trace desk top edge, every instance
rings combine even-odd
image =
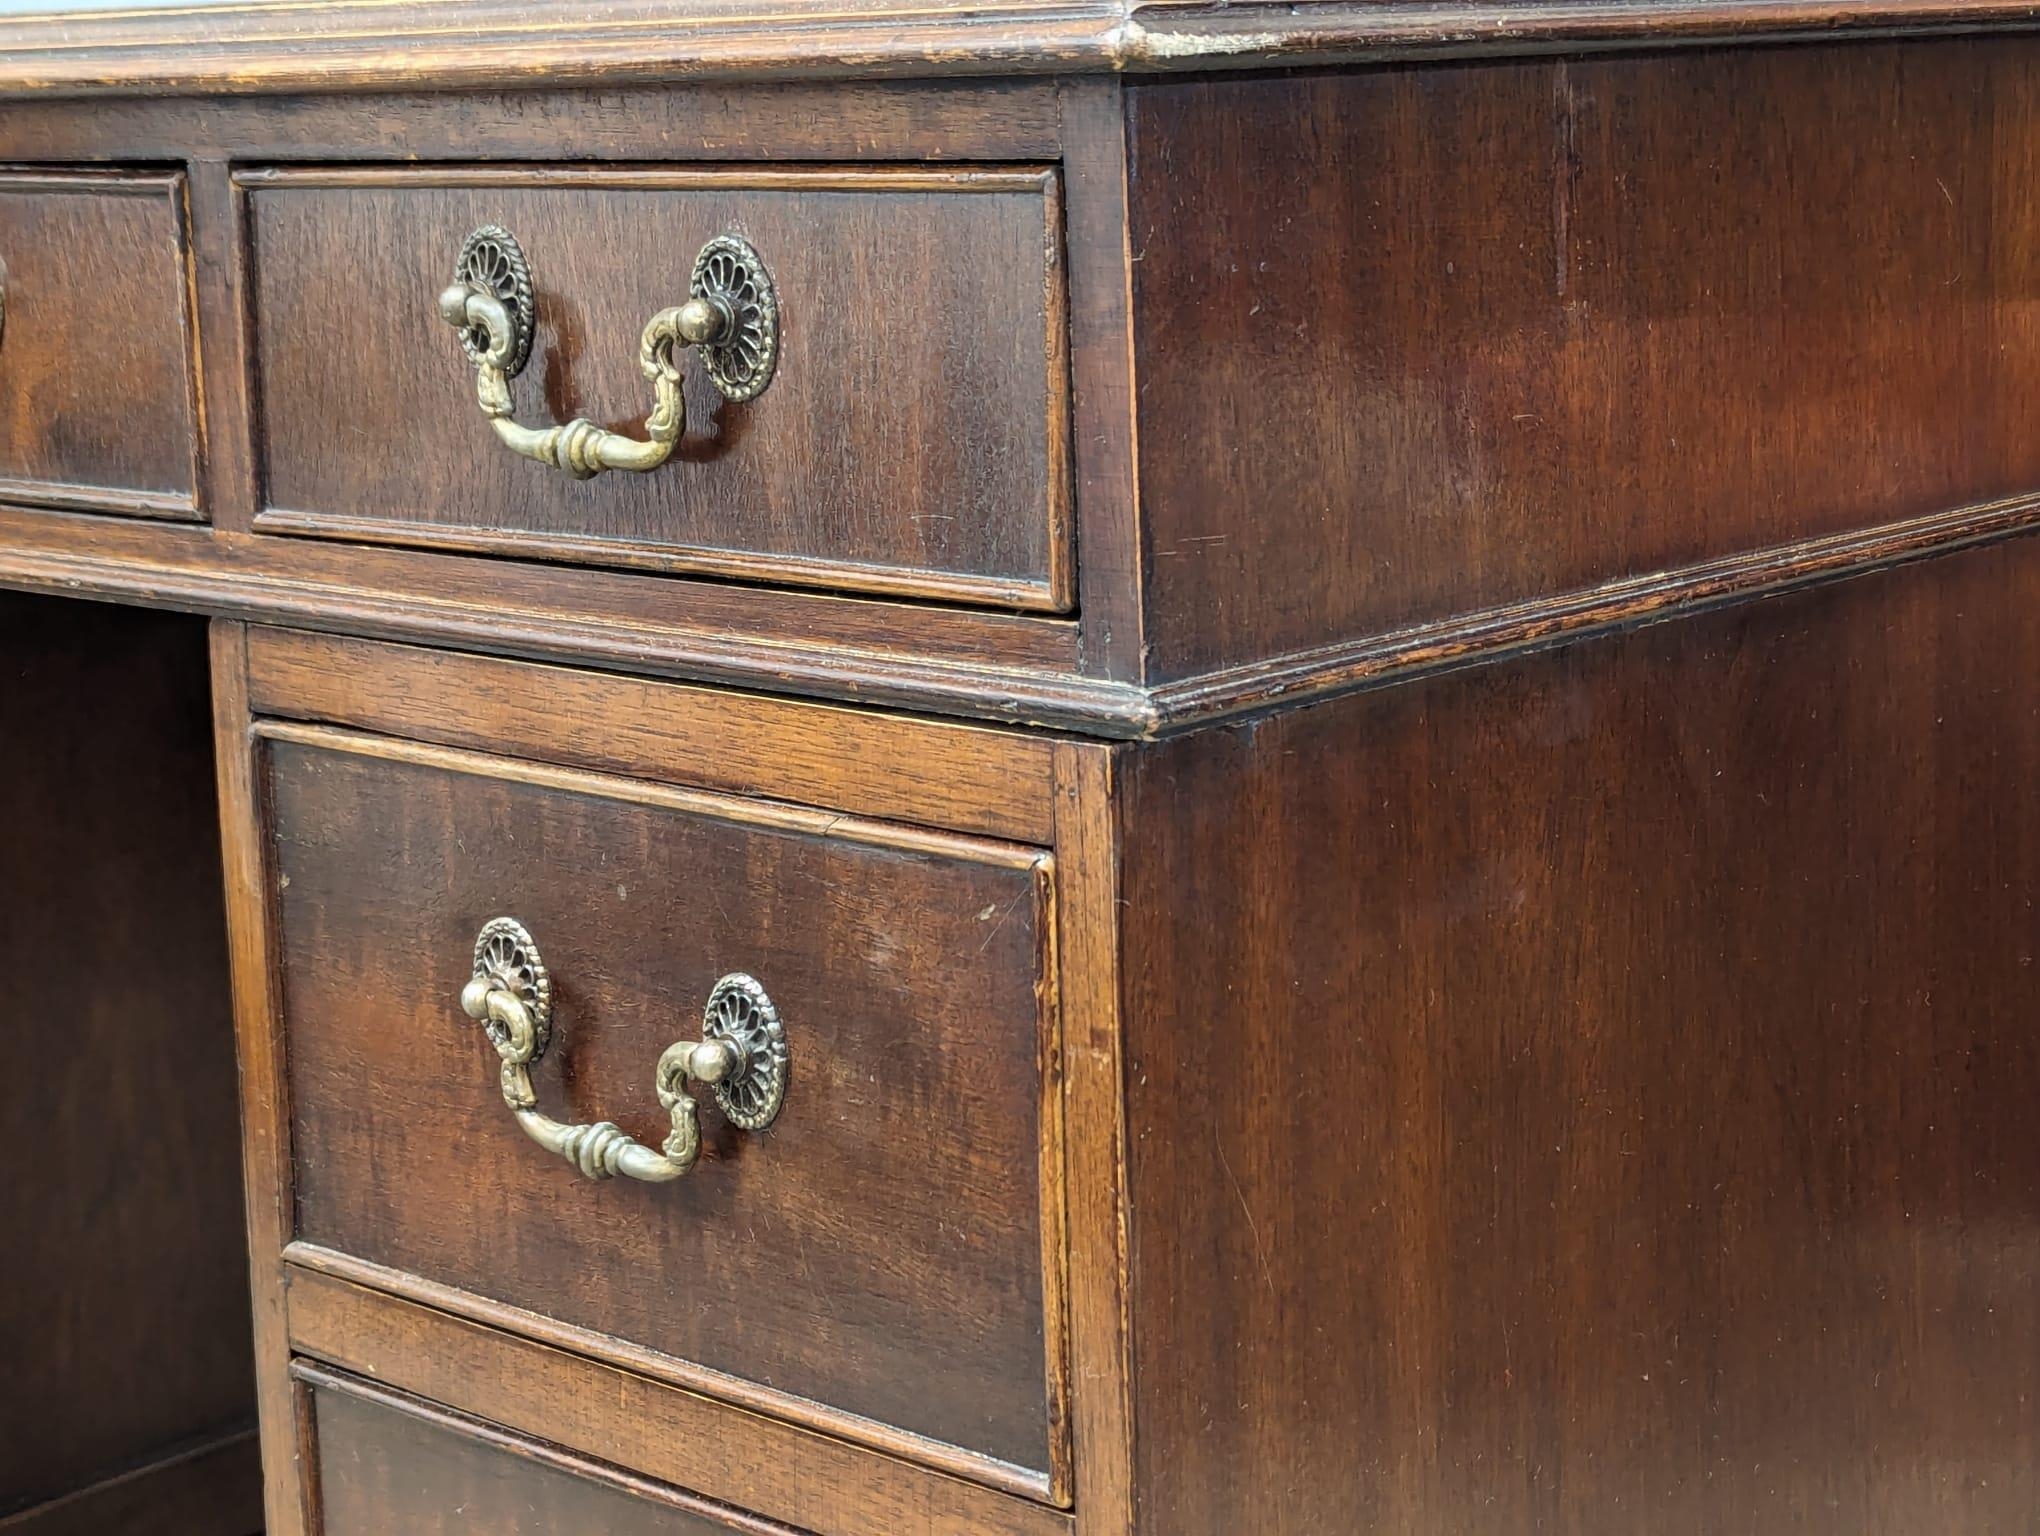
[[[780,0],[604,0],[555,11],[491,0],[247,0],[243,3],[0,16],[0,97],[134,93],[226,94],[387,89],[480,89],[708,79],[899,78],[1010,74],[1144,73],[1206,69],[1275,68],[1403,58],[2040,27],[2040,5],[1988,0],[1556,0],[1414,3],[1409,0],[1230,0],[1013,0],[976,6],[949,0],[821,0],[793,9]]]

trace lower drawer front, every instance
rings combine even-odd
[[[553,1536],[581,1532],[617,1536],[791,1536],[790,1528],[732,1515],[663,1487],[334,1373],[299,1366],[296,1374],[310,1404],[318,1490],[317,1536]]]
[[[340,733],[265,726],[270,848],[289,1077],[298,1243],[377,1268],[367,1284],[431,1286],[434,1301],[552,1341],[860,1440],[959,1465],[1036,1494],[1048,1492],[1056,1427],[1055,1288],[1043,1260],[1056,1119],[1043,1113],[1053,1000],[1045,975],[1048,856],[1034,849]],[[550,1037],[529,1072],[539,1112],[564,1125],[612,1123],[648,1150],[668,1143],[656,1066],[676,1042],[704,1035],[704,1002],[730,973],[754,977],[782,1021],[789,1067],[783,1105],[768,1126],[747,1128],[699,1083],[700,1161],[671,1182],[600,1178],[530,1139],[506,1105],[497,1050],[462,1006],[480,930],[505,916],[522,924],[550,976]]]

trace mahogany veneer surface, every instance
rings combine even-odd
[[[2029,541],[1201,736],[1141,755],[1125,780],[1127,1034],[1140,1529],[1156,1536],[1657,1531],[1993,1536],[2027,1530],[2040,1503],[2040,1144],[2036,945],[2040,940],[2040,699],[2024,681],[2040,663],[2040,544]]]
[[[2040,442],[2026,427],[2040,409],[2040,41],[1987,40],[1530,61],[1138,84],[1128,89],[1131,230],[1152,675],[1164,679],[1777,545],[2029,493],[2040,483]]]

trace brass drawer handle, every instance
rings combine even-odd
[[[619,1174],[649,1182],[667,1182],[686,1174],[697,1161],[701,1139],[695,1099],[684,1090],[689,1080],[709,1084],[726,1117],[742,1129],[759,1130],[772,1124],[784,1102],[789,1061],[784,1028],[765,989],[751,976],[731,973],[715,983],[705,1008],[702,1040],[676,1042],[662,1053],[653,1072],[657,1095],[672,1124],[661,1151],[635,1141],[613,1123],[564,1124],[539,1112],[530,1070],[549,1045],[552,1019],[552,981],[529,932],[507,916],[485,923],[476,941],[472,976],[460,993],[462,1010],[481,1023],[501,1057],[501,1091],[519,1124],[535,1142],[571,1162],[586,1178],[603,1179]]]
[[[733,403],[752,400],[770,384],[778,354],[778,312],[772,278],[755,250],[738,236],[718,236],[702,248],[695,263],[687,302],[655,313],[642,332],[638,360],[655,396],[644,441],[609,431],[584,418],[536,430],[514,422],[509,382],[528,362],[535,326],[535,297],[528,263],[515,237],[498,225],[476,228],[462,245],[453,283],[439,295],[439,316],[458,331],[463,349],[476,366],[478,402],[501,440],[517,453],[583,480],[607,470],[650,471],[665,463],[684,432],[686,411],[678,353],[687,346],[697,348],[717,389]]]

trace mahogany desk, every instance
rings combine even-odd
[[[1983,3],[1001,4],[317,2],[0,20],[0,712],[8,1042],[0,1531],[368,1536],[810,1532],[812,1536],[1528,1536],[1528,1532],[2015,1536],[2040,1514],[2040,44],[2034,7]]]

